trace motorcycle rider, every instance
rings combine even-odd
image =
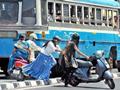
[[[25,40],[25,35],[21,34],[19,36],[19,40],[14,44],[14,48],[10,57],[8,65],[8,72],[9,74],[12,70],[14,65],[15,58],[20,58],[21,57],[26,60],[30,59],[29,58],[30,52],[29,45]]]
[[[30,47],[30,51],[31,53],[30,58],[30,62],[34,61],[35,59],[35,51],[40,51],[41,49],[35,42],[35,41],[37,38],[37,37],[35,33],[31,33],[28,40],[27,41]]]
[[[62,61],[64,73],[62,77],[61,76],[61,80],[65,80],[65,86],[67,86],[69,81],[69,74],[75,70],[75,69],[72,65],[73,60],[75,60],[75,53],[76,51],[79,55],[85,57],[88,61],[89,57],[90,56],[88,56],[79,50],[78,46],[80,37],[79,36],[77,33],[74,33],[72,36],[70,42],[69,40],[65,48],[66,49],[64,49],[62,54],[61,57],[62,60],[60,61]]]

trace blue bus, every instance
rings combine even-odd
[[[79,34],[80,36],[80,42],[79,46],[80,50],[90,56],[97,50],[101,49],[105,51],[105,56],[108,60],[110,56],[111,57],[113,58],[113,65],[117,67],[119,72],[120,70],[120,32],[119,30],[120,26],[119,22],[120,4],[118,1],[114,0],[0,0],[0,66],[3,71],[4,69],[4,72],[7,76],[7,66],[9,59],[10,56],[14,46],[14,44],[18,39],[19,34],[24,34],[28,37],[33,32],[37,35],[38,39],[37,38],[36,42],[40,47],[45,42],[52,39],[53,36],[57,35],[61,37],[62,39],[62,43],[61,41],[60,45],[62,49],[66,46],[66,41],[69,40],[71,35],[75,32]],[[53,54],[56,59],[58,58],[58,55],[54,54]],[[84,57],[80,57],[78,58],[82,58]]]
[[[79,34],[80,36],[80,44],[79,46],[80,50],[90,56],[97,50],[104,50],[105,54],[105,57],[109,60],[110,57],[113,59],[109,61],[111,65],[111,67],[117,67],[119,72],[120,70],[120,34],[119,30],[120,26],[119,21],[120,6],[120,2],[116,0],[48,0],[47,3],[47,13],[48,19],[47,17],[48,25],[48,31],[50,35],[58,35],[63,38],[63,43],[62,41],[61,46],[65,46],[65,42],[70,38],[71,34],[75,32]]]

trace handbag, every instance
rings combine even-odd
[[[65,66],[68,67],[78,68],[78,64],[75,58],[73,57],[72,56],[70,62],[64,54]]]
[[[70,63],[65,55],[64,56],[65,67],[70,67]]]

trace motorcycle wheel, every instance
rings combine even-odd
[[[21,73],[17,76],[16,80],[19,81],[23,81],[24,80],[24,76],[23,73]]]
[[[109,89],[114,89],[115,88],[115,84],[113,79],[108,79],[110,80],[106,80],[106,84],[111,88]]]
[[[13,70],[9,72],[10,79],[14,79],[18,81],[23,81],[24,79],[24,74],[23,74],[21,69],[20,68],[18,69],[14,68]]]
[[[73,75],[70,81],[70,85],[72,85],[74,87],[78,86],[79,82],[79,80],[74,76]]]

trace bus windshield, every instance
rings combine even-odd
[[[18,11],[19,7],[18,2],[0,2],[0,24],[15,24],[17,22],[18,18]]]

